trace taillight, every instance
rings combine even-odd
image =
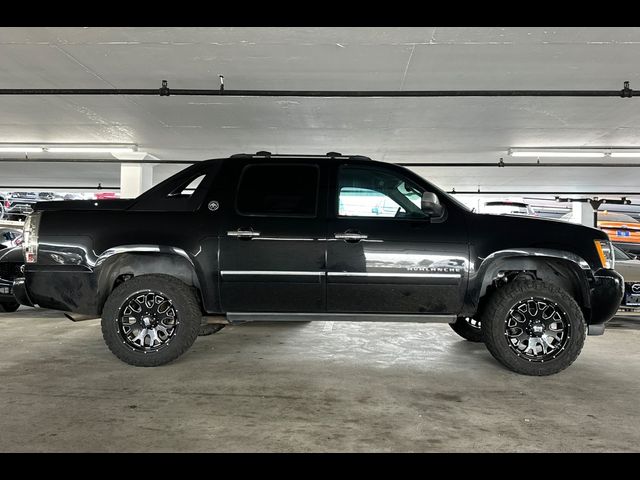
[[[22,243],[26,263],[37,263],[38,243],[38,233],[42,212],[36,212],[26,217],[23,233],[23,245]]]
[[[5,208],[9,208],[11,204],[10,204],[9,200],[5,200],[4,203]]]

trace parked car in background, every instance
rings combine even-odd
[[[18,229],[14,228],[4,228],[0,225],[0,249],[3,249],[21,245],[22,243],[22,231]]]
[[[603,211],[605,212],[598,212],[598,227],[607,233],[612,242],[625,251],[630,251],[636,253],[640,253],[640,223],[629,215],[622,213]]]
[[[29,214],[33,212],[33,206],[38,200],[37,194],[34,192],[12,192],[6,196],[3,202],[5,220],[6,219],[12,220],[23,219]]]
[[[615,265],[615,270],[624,277],[625,287],[624,295],[621,306],[622,308],[633,309],[640,309],[640,262],[635,255],[627,253],[614,245]]]
[[[119,198],[117,194],[114,192],[97,192],[99,193],[95,193],[95,199],[98,200],[115,199]]]
[[[78,193],[68,193],[64,195],[63,200],[84,200],[84,196],[82,194]]]
[[[21,275],[21,268],[24,263],[24,256],[22,247],[18,246],[2,250],[0,250],[0,312],[13,312],[18,309],[19,303],[13,295],[13,280]]]
[[[529,204],[523,202],[499,200],[501,201],[491,201],[485,202],[479,213],[500,214],[520,215],[531,216],[536,216],[537,214]]]

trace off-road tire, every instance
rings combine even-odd
[[[481,328],[472,326],[469,322],[465,317],[458,317],[455,323],[449,324],[452,329],[459,335],[463,338],[469,341],[474,342],[483,342],[482,332]]]
[[[17,311],[20,305],[18,302],[2,302],[4,303],[0,303],[0,312],[5,312],[9,313]]]
[[[544,376],[554,374],[563,370],[573,363],[579,355],[584,344],[586,332],[586,325],[582,311],[574,299],[565,291],[557,286],[536,280],[517,280],[496,290],[488,300],[481,319],[481,329],[485,345],[491,354],[501,363],[512,371],[522,374],[536,376]],[[553,358],[543,362],[537,361],[531,361],[522,356],[518,356],[510,346],[506,334],[506,324],[509,311],[520,302],[533,297],[544,298],[557,304],[565,315],[565,320],[569,325],[566,342],[562,350]]]
[[[104,340],[111,352],[124,362],[134,366],[151,367],[166,364],[178,358],[189,349],[196,339],[201,326],[202,312],[194,290],[173,276],[158,274],[135,277],[117,286],[107,300],[103,308],[101,325]],[[160,293],[170,300],[175,308],[180,322],[170,341],[165,347],[156,351],[147,352],[136,350],[126,343],[120,332],[118,324],[118,317],[121,306],[129,297],[137,292],[147,290]]]

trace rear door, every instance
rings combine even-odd
[[[235,192],[234,205],[225,219],[225,225],[220,234],[220,269],[221,301],[224,312],[325,312],[324,290],[325,282],[326,178],[325,169],[316,161],[249,161],[239,167],[237,188]]]

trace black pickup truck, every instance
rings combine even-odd
[[[447,323],[466,340],[483,341],[493,356],[510,370],[529,375],[548,375],[564,369],[578,357],[587,334],[600,334],[621,303],[624,279],[613,270],[613,250],[607,235],[600,230],[558,221],[518,216],[477,214],[408,169],[358,156],[347,156],[332,152],[326,155],[279,155],[262,152],[204,161],[191,165],[133,200],[39,202],[26,222],[24,235],[25,275],[14,282],[14,293],[21,304],[63,310],[73,320],[102,317],[102,333],[109,348],[120,359],[136,366],[157,366],[176,359],[192,345],[199,333],[212,333],[227,323],[254,321],[297,321],[324,320]]]

